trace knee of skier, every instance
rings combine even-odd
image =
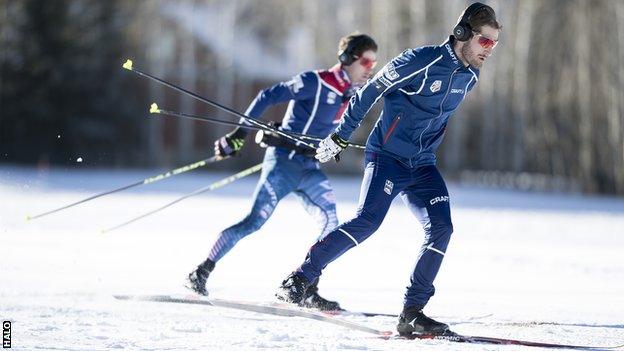
[[[438,236],[436,237],[450,238],[450,237],[454,230],[452,222],[448,221],[445,221],[433,226],[432,227],[431,231],[433,235]]]
[[[368,228],[371,233],[376,231],[379,227],[383,221],[383,217],[378,216],[374,213],[364,210],[363,210],[358,213],[356,220],[363,223],[361,224],[366,228]]]
[[[258,230],[265,224],[269,217],[271,213],[260,211],[252,211],[238,224],[247,232],[252,232]]]

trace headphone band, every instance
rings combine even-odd
[[[347,44],[346,48],[340,52],[338,58],[340,62],[341,63],[346,66],[348,66],[352,64],[355,60],[355,58],[353,52],[355,48],[354,39],[352,38]]]
[[[465,41],[469,40],[472,36],[472,29],[470,25],[470,21],[473,15],[478,12],[482,9],[489,9],[489,6],[479,2],[475,2],[466,8],[463,13],[459,21],[453,30],[453,34],[457,40],[461,41]]]

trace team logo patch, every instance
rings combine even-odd
[[[394,64],[390,62],[381,70],[377,73],[373,79],[373,83],[375,87],[378,91],[382,91],[391,85],[393,80],[399,78],[399,74],[396,71]]]
[[[439,91],[440,90],[442,85],[442,81],[440,80],[436,80],[431,84],[430,89],[430,91],[434,93]]]
[[[336,100],[337,94],[332,91],[329,91],[327,95],[327,104],[334,104]]]
[[[399,76],[400,75],[396,72],[394,64],[391,62],[387,64],[383,70],[383,74],[387,79],[391,81],[397,79]]]
[[[298,93],[301,88],[303,88],[304,84],[301,76],[294,76],[292,80],[288,81],[285,85],[289,87],[289,88],[294,94]]]
[[[393,188],[393,182],[389,180],[386,180],[385,183],[384,188],[384,192],[388,194],[389,196],[392,192]]]

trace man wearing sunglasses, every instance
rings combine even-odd
[[[320,143],[316,156],[322,163],[332,159],[345,148],[351,135],[374,104],[384,96],[384,109],[368,139],[365,156],[365,168],[358,209],[355,217],[337,227],[312,246],[303,264],[284,280],[276,295],[279,299],[291,302],[299,302],[310,283],[318,279],[325,267],[351,248],[358,245],[375,232],[382,222],[394,198],[399,195],[421,223],[425,232],[425,241],[419,250],[419,254],[404,297],[404,304],[397,328],[400,334],[405,335],[414,333],[435,334],[447,332],[449,326],[425,316],[422,310],[434,293],[433,282],[442,263],[453,229],[450,212],[449,195],[444,181],[436,166],[435,152],[442,141],[448,121],[468,93],[478,82],[479,70],[490,55],[497,43],[501,27],[492,8],[480,3],[474,3],[464,11],[450,38],[440,46],[427,46],[407,50],[392,60],[352,97],[339,125],[332,134]]]
[[[251,211],[239,222],[221,232],[204,262],[188,275],[188,287],[200,295],[207,295],[206,282],[216,263],[234,247],[239,240],[260,229],[272,214],[278,202],[289,193],[294,193],[309,213],[318,220],[322,236],[338,225],[333,190],[326,176],[320,169],[318,161],[314,159],[315,150],[275,137],[267,140],[268,148],[265,154],[261,176],[255,191]],[[297,75],[288,81],[279,83],[260,92],[245,112],[247,116],[258,119],[269,106],[289,101],[288,108],[279,128],[283,130],[322,138],[329,134],[338,123],[353,93],[369,79],[376,62],[377,45],[373,39],[367,35],[354,33],[340,39],[338,53],[339,63],[327,70],[308,71]],[[232,156],[242,149],[248,129],[239,127],[215,141],[215,155],[223,157]],[[325,299],[318,294],[316,279],[299,303],[304,306],[325,310],[340,310],[339,303]],[[241,119],[240,123],[250,124]]]

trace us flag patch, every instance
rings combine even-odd
[[[393,182],[389,180],[386,180],[385,183],[384,188],[384,192],[388,194],[389,196],[392,192],[393,188]]]

